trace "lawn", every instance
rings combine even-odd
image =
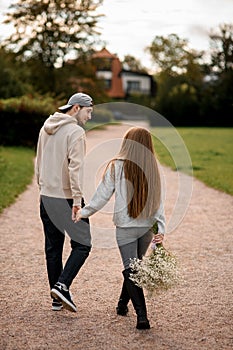
[[[233,195],[233,128],[177,128],[173,130],[165,128],[159,129],[152,129],[152,134],[157,136],[154,139],[155,149],[161,163],[169,166],[174,169],[178,169],[194,176],[205,183],[209,186],[227,193]],[[28,148],[18,147],[0,147],[0,212],[14,202],[16,197],[26,189],[27,185],[31,182],[34,170],[33,160],[35,156],[34,150]]]
[[[181,138],[179,143],[173,132],[169,129],[163,128],[159,134],[161,137],[159,141],[156,137],[154,140],[155,148],[160,160],[160,162],[175,169],[180,168],[175,163],[172,155],[177,152],[174,151],[186,146],[191,158],[193,174],[194,176],[209,186],[227,193],[233,195],[233,128],[176,128],[177,131]],[[157,131],[152,128],[152,134],[156,135]],[[190,169],[182,169],[186,172],[191,173]],[[182,146],[182,139],[185,143]],[[179,157],[179,152],[176,153]]]
[[[35,153],[32,149],[21,147],[0,147],[0,208],[0,212],[14,202],[16,197],[26,189],[27,185],[31,182],[34,170],[33,160]]]

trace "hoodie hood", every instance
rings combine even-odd
[[[76,124],[77,126],[77,121],[75,117],[70,116],[70,115],[57,112],[53,113],[55,114],[49,116],[49,118],[45,121],[44,126],[44,130],[45,130],[47,134],[52,135],[56,133],[61,127],[67,124]]]

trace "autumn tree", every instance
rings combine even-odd
[[[18,60],[23,63],[27,61],[28,78],[29,82],[35,91],[43,94],[48,92],[56,95],[57,85],[61,85],[60,78],[65,86],[69,85],[69,81],[62,71],[62,68],[69,57],[75,58],[87,56],[99,39],[98,25],[98,21],[101,16],[97,11],[103,0],[18,0],[10,6],[4,23],[10,23],[14,25],[14,30],[13,34],[6,38],[2,44],[4,48],[17,54]],[[58,73],[56,68],[60,68]]]
[[[103,0],[43,0],[39,1],[35,0],[18,0],[11,5],[4,21],[5,24],[13,24],[15,29],[14,33],[4,41],[3,46],[12,49],[21,57],[25,59],[33,58],[41,61],[43,65],[50,68],[56,66],[62,66],[68,54],[73,53],[77,56],[81,52],[86,52],[92,47],[98,36],[97,23],[101,15],[96,12]]]

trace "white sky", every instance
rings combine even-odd
[[[222,23],[233,23],[233,0],[163,0],[159,1],[155,0],[104,0],[103,5],[99,8],[98,12],[106,15],[99,22],[100,31],[102,32],[101,38],[106,42],[106,46],[109,51],[118,55],[120,59],[123,59],[124,55],[129,54],[134,56],[140,60],[144,66],[148,68],[152,67],[149,54],[144,52],[145,47],[150,45],[156,35],[167,35],[172,33],[176,33],[182,38],[188,39],[191,48],[208,51],[209,47],[209,35],[210,29],[218,27]],[[0,0],[0,21],[2,23],[3,15],[12,0]],[[11,27],[0,25],[0,37],[8,35]]]

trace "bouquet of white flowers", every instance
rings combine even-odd
[[[131,268],[133,272],[130,277],[133,282],[138,286],[146,289],[149,293],[151,295],[161,290],[166,290],[170,288],[179,282],[181,276],[180,275],[178,267],[178,261],[175,255],[170,252],[161,244],[157,244],[152,246],[152,250],[150,254],[144,257],[140,260],[135,258],[131,260],[130,268]],[[155,224],[152,228],[153,233],[156,234],[157,232],[157,225]]]

